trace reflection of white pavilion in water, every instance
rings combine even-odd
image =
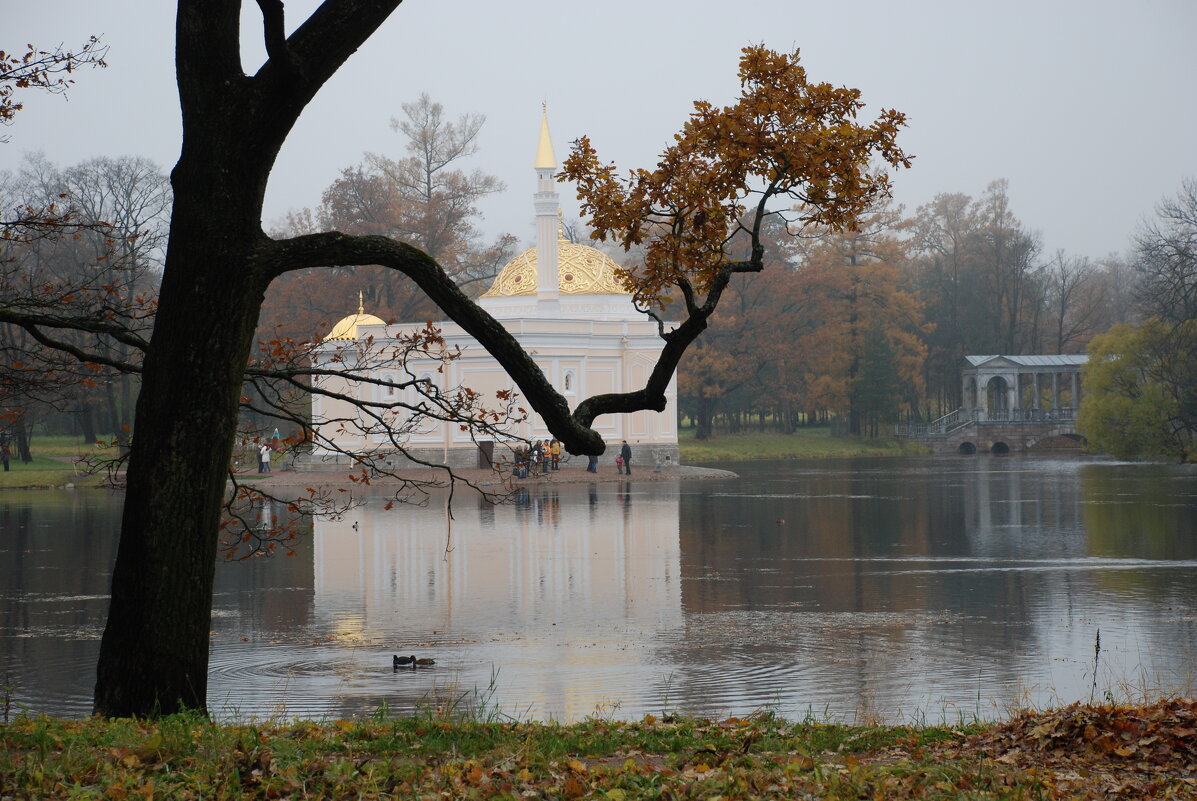
[[[617,264],[597,249],[566,241],[561,234],[559,198],[552,179],[557,167],[546,118],[542,119],[535,169],[536,246],[508,262],[478,303],[512,333],[572,408],[592,395],[638,390],[644,386],[664,346],[654,322],[635,309],[630,296],[616,278]],[[359,306],[358,313],[339,321],[313,359],[317,368],[341,362],[392,382],[407,379],[402,367],[385,361],[364,365],[366,342],[375,353],[387,350],[400,337],[423,328],[425,323],[388,325]],[[435,382],[443,392],[463,385],[493,400],[496,392],[518,388],[483,347],[454,322],[437,323],[450,349],[460,346],[465,354],[447,364],[429,359],[408,361],[412,376]],[[667,407],[661,414],[649,411],[599,417],[592,425],[610,446],[626,439],[633,447],[634,459],[643,465],[668,457],[677,463],[676,380],[666,389]],[[404,436],[404,448],[425,461],[461,467],[488,466],[487,443],[477,442],[457,424],[426,420]],[[313,421],[321,436],[350,454],[389,447],[383,431],[364,431],[350,421],[361,418],[351,403],[324,396],[313,396]],[[320,385],[334,392],[376,402],[418,400],[414,394],[401,398],[386,394],[386,388],[324,376]],[[528,420],[507,430],[525,439],[547,439],[552,436],[538,415],[531,413]],[[349,460],[318,444],[310,466],[342,467]]]
[[[569,686],[561,665],[584,664],[587,670],[620,669],[622,648],[651,642],[655,633],[682,627],[678,486],[664,483],[655,486],[650,498],[632,495],[628,485],[592,485],[589,505],[578,496],[586,490],[574,485],[565,501],[554,487],[530,487],[510,503],[495,505],[457,495],[451,531],[439,498],[428,509],[400,505],[387,512],[379,502],[357,508],[340,521],[314,521],[314,623],[351,641],[384,632],[396,638],[387,647],[436,657],[439,668],[455,670],[454,647],[491,660],[512,672],[503,681],[527,682],[520,695],[540,710],[555,714],[593,704],[592,688]],[[542,647],[526,648],[531,639]]]

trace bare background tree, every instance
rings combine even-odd
[[[368,152],[362,164],[344,168],[336,181],[325,190],[320,207],[291,213],[285,235],[292,236],[332,229],[359,235],[380,235],[408,242],[433,257],[466,293],[476,297],[514,254],[516,238],[506,234],[484,244],[477,229],[480,200],[505,188],[498,179],[479,170],[466,171],[461,163],[478,153],[485,116],[467,113],[454,121],[447,118],[443,106],[422,93],[416,101],[402,104],[403,116],[392,120],[392,128],[403,137],[407,156],[399,158]],[[330,272],[327,268],[290,272],[271,285],[263,309],[260,335],[266,338],[284,336],[300,340],[324,334],[331,322],[355,309],[359,290],[372,313],[389,320],[409,322],[433,319],[438,313],[430,299],[409,279],[395,271],[368,267],[340,266]]]

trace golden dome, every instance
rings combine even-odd
[[[385,325],[385,321],[373,315],[364,313],[364,308],[360,291],[359,293],[359,308],[357,313],[344,317],[335,325],[330,333],[324,337],[322,341],[347,340],[356,340],[358,336],[358,325]]]
[[[558,244],[559,274],[559,292],[564,295],[591,294],[630,294],[616,277],[615,272],[619,267],[612,259],[595,248],[559,239]],[[518,255],[507,264],[496,278],[491,287],[482,297],[503,297],[535,295],[537,291],[537,248],[531,248]]]

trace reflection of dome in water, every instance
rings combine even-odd
[[[559,279],[558,291],[562,294],[629,294],[614,275],[619,268],[615,261],[595,248],[559,239],[558,243]],[[531,248],[518,255],[505,266],[483,297],[505,297],[531,295],[537,294],[537,248]]]
[[[385,325],[385,321],[373,315],[364,313],[364,309],[360,292],[359,294],[359,308],[357,313],[344,317],[335,325],[330,333],[324,337],[322,341],[345,340],[356,340],[358,335],[358,325]]]

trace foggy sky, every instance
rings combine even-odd
[[[652,166],[698,98],[730,103],[738,89],[735,74],[740,47],[758,42],[782,50],[800,47],[810,79],[860,88],[868,122],[882,106],[896,108],[910,117],[898,143],[917,159],[894,177],[896,200],[910,212],[943,191],[979,196],[991,180],[1008,178],[1012,212],[1041,235],[1046,256],[1058,249],[1093,258],[1126,251],[1136,226],[1188,176],[1197,176],[1197,51],[1189,42],[1197,27],[1197,4],[1189,0],[1012,0],[1000,3],[862,1],[849,5],[801,0],[753,0],[740,4],[670,0],[613,0],[600,4],[538,0],[408,0],[328,84],[306,110],[277,161],[266,199],[266,225],[278,222],[288,209],[314,205],[342,168],[359,163],[367,150],[401,158],[403,141],[388,122],[424,90],[445,106],[450,119],[468,111],[486,114],[480,153],[464,165],[499,175],[508,189],[485,203],[481,228],[490,237],[507,231],[532,244],[533,163],[542,100],[546,101],[559,162],[573,138],[590,135],[601,157],[626,168]],[[0,169],[17,170],[28,151],[40,150],[62,167],[96,156],[145,155],[169,171],[179,153],[180,127],[173,72],[173,4],[165,0],[52,0],[6,7],[0,49],[15,51],[24,44],[76,46],[94,32],[110,46],[108,70],[79,72],[68,99],[23,94],[25,106],[0,147]],[[263,58],[256,4],[249,1],[242,18],[246,72],[254,72]],[[303,21],[316,0],[288,1],[288,31]],[[566,216],[577,214],[572,190],[560,187]]]

